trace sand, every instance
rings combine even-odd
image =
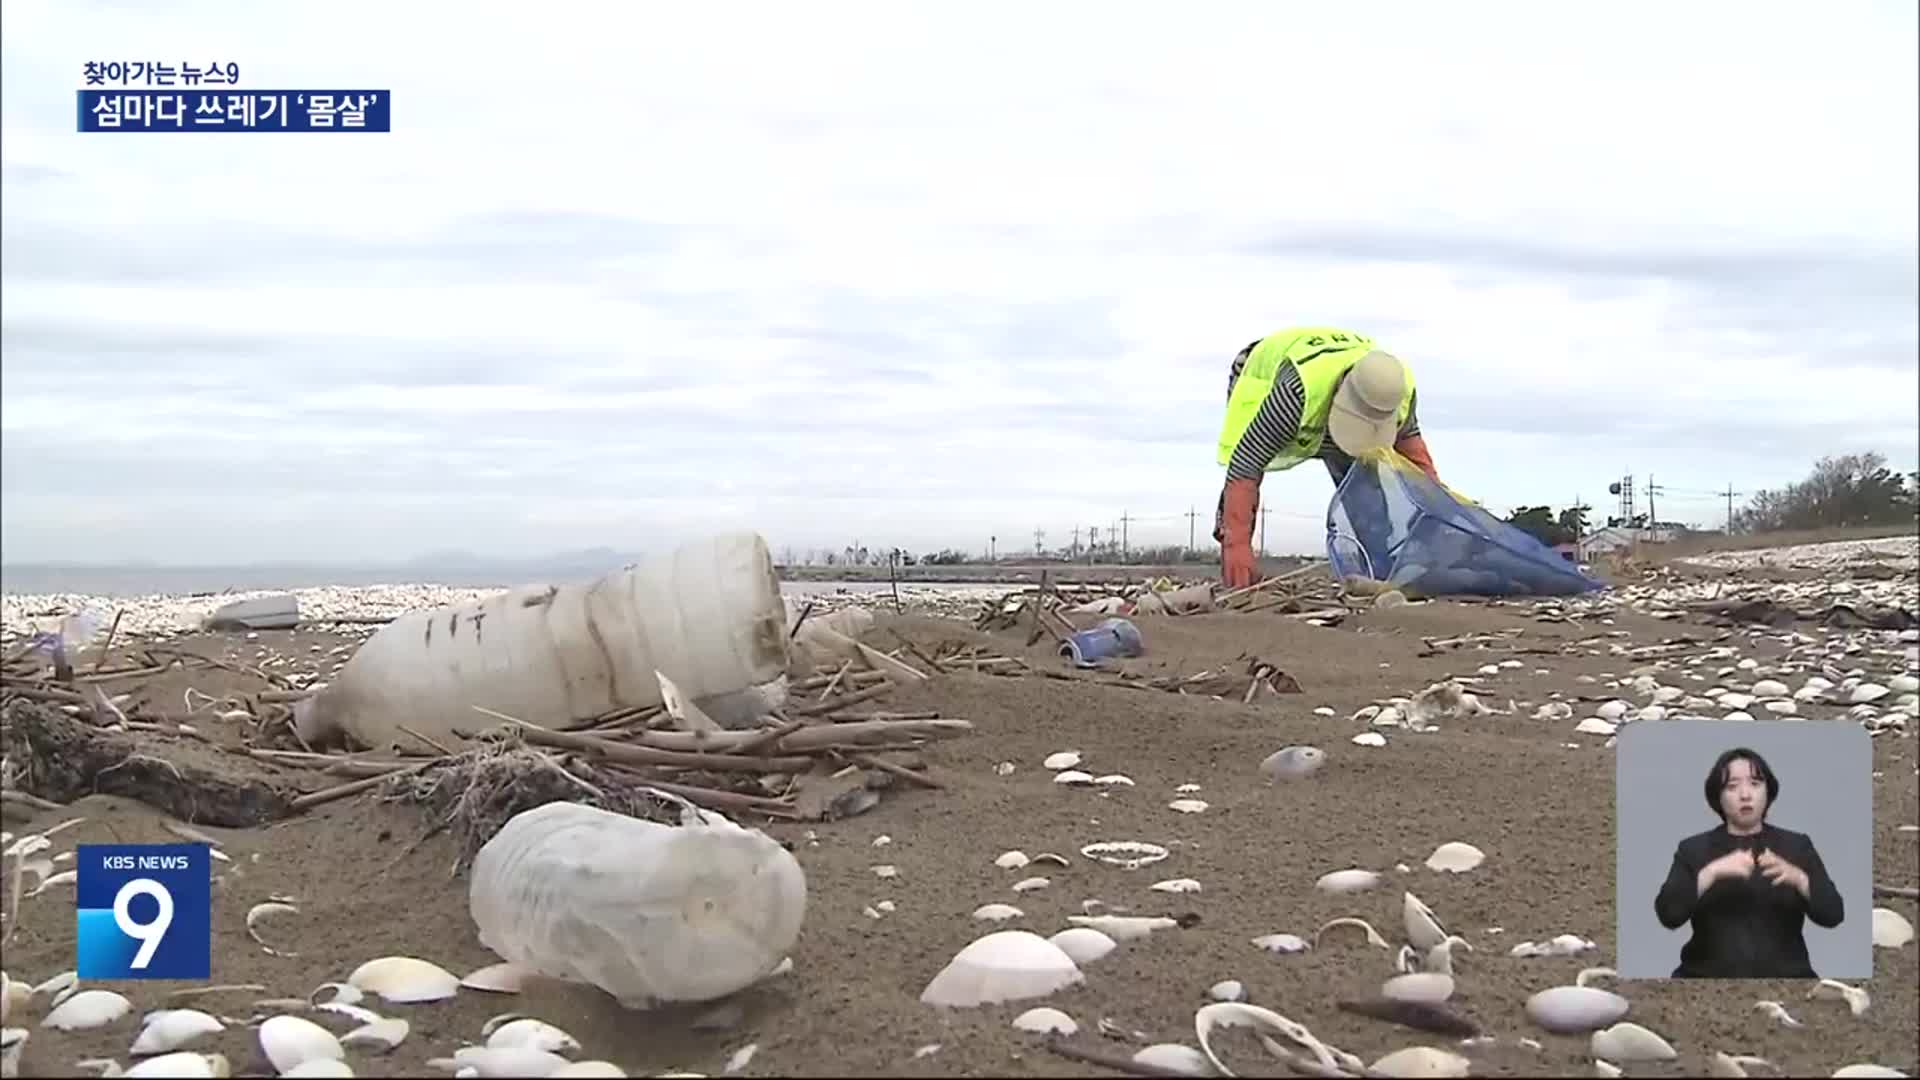
[[[1046,999],[1081,1023],[1075,1043],[1125,1057],[1149,1042],[1194,1042],[1193,1015],[1213,982],[1241,979],[1252,998],[1368,1060],[1400,1047],[1454,1041],[1336,1011],[1335,999],[1368,993],[1392,972],[1390,954],[1344,938],[1298,956],[1263,953],[1250,939],[1279,931],[1308,936],[1329,917],[1360,914],[1397,941],[1401,888],[1412,889],[1474,947],[1457,955],[1458,1004],[1495,1038],[1463,1049],[1478,1075],[1590,1075],[1587,1039],[1533,1030],[1521,1012],[1528,995],[1614,957],[1613,756],[1604,739],[1528,718],[1527,704],[1597,693],[1636,664],[1607,648],[1718,638],[1721,628],[1622,612],[1605,624],[1542,623],[1524,605],[1442,602],[1364,613],[1330,629],[1266,613],[1141,620],[1150,653],[1125,667],[1171,675],[1259,656],[1295,676],[1304,692],[1242,702],[958,671],[887,698],[887,709],[931,709],[975,723],[974,735],[930,746],[930,770],[947,789],[893,791],[870,813],[840,822],[765,826],[793,846],[808,876],[809,908],[791,971],[722,1004],[631,1014],[592,989],[544,984],[516,997],[467,991],[447,1003],[370,1007],[411,1021],[411,1036],[387,1059],[349,1052],[359,1075],[438,1075],[426,1063],[478,1038],[488,1016],[530,1012],[573,1033],[587,1057],[613,1061],[637,1076],[681,1069],[716,1076],[744,1045],[759,1048],[739,1075],[1070,1076],[1112,1073],[1058,1057],[1009,1022],[1033,1002],[946,1013],[918,1003],[919,991],[957,949],[991,928],[967,915],[991,900],[1016,904],[1027,917],[1002,925],[1053,933],[1091,897],[1143,914],[1198,914],[1199,924],[1132,942],[1087,968],[1087,984]],[[301,996],[380,954],[419,955],[461,974],[495,961],[476,941],[448,839],[418,841],[428,821],[412,807],[355,798],[258,830],[205,829],[233,859],[215,892],[213,981],[266,987],[201,997],[190,1003],[244,1023],[259,998]],[[1676,1062],[1628,1065],[1630,1075],[1701,1075],[1712,1051],[1765,1056],[1784,1074],[1823,1075],[1855,1061],[1920,1072],[1920,945],[1876,951],[1871,1010],[1856,1019],[1837,1003],[1807,1000],[1805,984],[1624,984],[1634,1020],[1664,1035],[1680,1052]],[[1422,640],[1517,629],[1523,666],[1484,680],[1483,696],[1516,714],[1445,723],[1434,733],[1391,732],[1386,748],[1354,746],[1355,709],[1513,655],[1503,649],[1428,648]],[[1920,884],[1920,836],[1896,828],[1918,821],[1913,727],[1875,738],[1875,879]],[[59,887],[26,901],[3,965],[12,977],[38,982],[73,966],[72,891]],[[153,809],[123,799],[92,795],[60,810],[7,818],[14,834],[84,815],[57,843],[175,841]],[[39,1028],[44,999],[8,1023],[33,1029],[22,1066],[27,1075],[70,1074],[81,1059],[126,1056],[138,1015],[90,1033]],[[345,639],[300,632],[186,638],[188,646],[247,663],[273,655],[322,659]],[[999,651],[1059,666],[1015,631],[980,636],[958,623],[886,617],[870,641],[990,638]],[[1016,895],[993,857],[1010,848],[1070,855],[1047,889]],[[1275,787],[1255,767],[1268,752],[1298,742],[1327,748],[1330,764],[1309,780]],[[1124,772],[1136,785],[1093,792],[1054,784],[1041,759],[1063,748],[1081,751],[1091,772]],[[1083,844],[1141,838],[1172,849],[1166,862],[1129,872],[1077,857]],[[269,956],[244,933],[245,910],[273,896],[292,896],[301,912],[268,922],[264,933],[297,956]],[[1385,888],[1345,898],[1315,892],[1319,875],[1353,865],[1387,872]],[[1425,870],[1426,855],[1445,840],[1468,840],[1488,853],[1482,867],[1459,876]],[[211,694],[263,685],[251,676],[214,671],[172,675],[154,698],[179,703],[185,679]],[[224,1051],[241,1071],[268,1075],[250,1030],[239,1023],[197,1048]],[[1565,932],[1594,940],[1597,949],[1579,957],[1512,959],[1508,948]],[[339,780],[200,751],[206,761],[313,790]],[[1235,1033],[1224,1045],[1242,1075],[1278,1073],[1251,1037]],[[136,1013],[163,1006],[175,983],[104,983],[132,998]],[[1753,1010],[1757,999],[1781,1000],[1807,1027],[1785,1030]],[[1191,816],[1167,809],[1178,785],[1196,784],[1209,809]],[[1764,664],[1785,646],[1740,632],[1730,640]],[[1199,879],[1200,894],[1167,896],[1146,886],[1171,876]],[[203,725],[217,741],[238,745],[242,732],[212,719]],[[895,910],[876,920],[862,911],[885,899]],[[1911,900],[1883,903],[1920,922]],[[897,866],[898,878],[876,878],[875,864]],[[178,741],[144,736],[162,754]],[[1808,707],[1820,719],[1845,710]]]

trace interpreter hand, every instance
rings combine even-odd
[[[1223,547],[1222,556],[1223,584],[1229,589],[1243,588],[1254,584],[1258,574],[1253,551],[1250,544],[1229,543]]]
[[[1807,886],[1808,880],[1804,871],[1771,851],[1762,851],[1758,856],[1756,861],[1760,871],[1771,883],[1801,890]]]
[[[1723,879],[1735,879],[1749,877],[1755,871],[1756,859],[1752,852],[1745,849],[1740,849],[1711,861],[1705,866],[1703,875],[1708,883]]]

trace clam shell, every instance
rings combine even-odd
[[[1629,1010],[1629,1002],[1622,996],[1600,988],[1564,985],[1549,988],[1535,993],[1526,1001],[1525,1010],[1530,1020],[1544,1029],[1558,1034],[1575,1034],[1596,1030],[1618,1022]]]
[[[1593,1056],[1622,1061],[1665,1061],[1677,1057],[1677,1051],[1662,1037],[1646,1028],[1632,1022],[1620,1022],[1592,1034],[1590,1043]]]

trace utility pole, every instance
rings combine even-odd
[[[989,563],[997,561],[997,535],[990,535]]]
[[[1737,494],[1742,496],[1745,492],[1736,492],[1730,482],[1724,494],[1726,501],[1726,520],[1725,531],[1727,535],[1731,535],[1734,512],[1734,506],[1733,501]]]
[[[1656,496],[1662,490],[1653,482],[1653,474],[1649,473],[1646,482],[1646,490],[1648,501],[1648,527],[1657,531],[1658,523]]]
[[[1069,558],[1077,558],[1080,550],[1079,541],[1081,531],[1081,527],[1075,526],[1072,530],[1072,535],[1071,546],[1069,552]]]
[[[1261,557],[1266,557],[1267,551],[1265,540],[1265,535],[1268,516],[1271,512],[1270,508],[1262,507],[1260,511],[1260,528],[1259,545]]]
[[[1097,526],[1088,526],[1089,537],[1088,546],[1088,565],[1091,566],[1095,564],[1098,548],[1098,540],[1099,530]]]
[[[1036,558],[1042,557],[1045,534],[1044,528],[1036,528],[1033,533],[1035,545],[1035,554]]]
[[[1120,520],[1122,526],[1121,539],[1121,557],[1123,565],[1128,559],[1128,525],[1131,519],[1124,510]]]
[[[1192,558],[1195,554],[1195,531],[1197,516],[1197,512],[1191,504],[1187,516],[1189,520],[1189,542],[1187,546],[1187,557]]]

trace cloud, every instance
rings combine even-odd
[[[503,557],[591,547],[648,551],[713,528],[758,527],[778,547],[1010,547],[1128,521],[1134,543],[1185,542],[1191,506],[1209,515],[1221,480],[1214,456],[1228,360],[1247,341],[1292,322],[1352,326],[1409,359],[1421,389],[1422,421],[1448,482],[1496,506],[1598,496],[1621,473],[1654,474],[1702,524],[1720,519],[1712,489],[1755,490],[1797,479],[1820,454],[1878,448],[1904,469],[1920,457],[1914,10],[1895,4],[1823,11],[1820,21],[1712,4],[1660,11],[1662,35],[1625,18],[1567,36],[1554,15],[1517,5],[1475,19],[1405,8],[1391,22],[1332,8],[1193,9],[1177,22],[1132,22],[1091,6],[979,4],[962,15],[899,7],[607,9],[593,34],[561,46],[515,33],[507,7],[463,8],[474,40],[449,52],[439,10],[340,2],[325,21],[211,0],[148,8],[21,0],[0,10],[0,480],[0,544],[7,560],[383,561],[454,546]],[[392,86],[396,131],[371,136],[82,136],[69,129],[83,61],[181,55],[238,61],[246,86]],[[1266,480],[1269,546],[1309,551],[1322,534],[1327,478],[1311,469]]]

